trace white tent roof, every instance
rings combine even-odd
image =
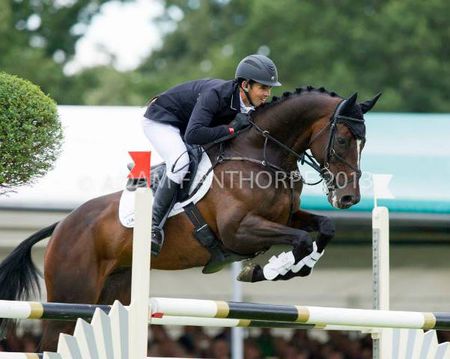
[[[126,164],[131,161],[127,151],[146,151],[151,150],[150,144],[145,137],[141,128],[141,120],[145,109],[138,107],[101,107],[79,106],[59,106],[60,119],[64,129],[64,143],[62,153],[49,173],[34,184],[18,188],[16,193],[0,197],[0,207],[31,207],[72,208],[92,198],[123,189],[126,182],[128,172]],[[160,162],[160,158],[156,153],[152,153],[152,164]]]

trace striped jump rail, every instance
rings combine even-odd
[[[150,298],[152,316],[181,316],[211,318],[225,318],[264,321],[287,322],[314,325],[318,326],[329,325],[386,328],[397,328],[450,330],[450,313],[430,312],[392,311],[324,307],[249,303],[191,299],[171,298],[156,298]]]
[[[51,303],[8,301],[0,300],[0,318],[23,319],[35,319],[75,321],[80,318],[90,322],[97,308],[101,309],[107,315],[110,311],[112,306],[106,305],[74,304],[64,303]],[[370,328],[352,328],[340,326],[301,324],[301,323],[261,320],[232,319],[228,318],[212,318],[185,316],[161,315],[157,313],[148,319],[150,324],[157,325],[181,325],[225,327],[247,327],[270,328],[316,329],[337,330],[353,330],[370,331]]]
[[[292,327],[309,329],[313,328],[322,329],[331,329],[335,326],[346,327],[378,327],[421,329],[450,330],[450,313],[436,312],[389,311],[375,310],[306,306],[247,303],[243,302],[233,302],[193,299],[169,298],[150,298],[152,316],[151,323],[161,324],[170,320],[174,323],[176,317],[179,323],[184,316],[186,323],[192,318],[232,319],[237,321],[221,322],[230,326],[257,327]],[[26,302],[7,301],[0,300],[0,318],[25,319],[72,320],[80,318],[90,321],[97,307],[108,314],[112,306],[102,305]],[[221,326],[218,321],[216,326]]]
[[[106,305],[74,304],[62,303],[44,303],[28,301],[12,301],[0,300],[0,318],[21,319],[34,319],[57,320],[64,320],[75,321],[79,318],[86,320],[91,320],[97,307],[108,314],[112,306]]]
[[[5,359],[62,359],[95,358],[110,359],[108,358],[129,359],[128,355],[130,327],[129,310],[116,301],[107,316],[100,308],[96,309],[92,322],[88,323],[82,319],[78,319],[74,335],[61,334],[57,353],[0,353],[0,358]],[[421,330],[413,329],[382,329],[389,331],[390,349],[387,353],[389,359],[416,359],[429,358],[450,359],[450,343],[439,343],[434,329],[425,333]],[[195,325],[198,320],[203,324],[207,321],[213,321],[218,324],[226,324],[233,320],[228,318],[205,318],[183,317],[182,320],[188,320],[190,325]],[[162,318],[153,317],[153,320],[173,319],[164,315]],[[288,325],[297,323],[284,323]],[[169,322],[163,324],[174,324]]]

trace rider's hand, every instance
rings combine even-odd
[[[250,125],[249,120],[249,114],[243,113],[238,113],[234,119],[230,122],[229,127],[232,131],[230,129],[230,133],[233,133],[238,131]]]

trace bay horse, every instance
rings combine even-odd
[[[305,153],[309,148],[311,162],[325,180],[328,188],[328,200],[333,207],[341,209],[347,208],[359,202],[360,158],[365,139],[364,114],[374,106],[380,95],[358,104],[356,94],[346,99],[326,90],[307,87],[284,93],[281,98],[274,97],[271,102],[263,105],[251,115],[251,126],[224,145],[210,148],[208,154],[212,161],[219,156],[223,159],[214,168],[215,175],[238,173],[247,179],[262,171],[269,173],[260,179],[265,186],[255,186],[246,179],[238,187],[230,176],[222,176],[224,180],[220,186],[214,182],[206,195],[197,205],[208,225],[226,249],[241,255],[250,255],[263,251],[276,244],[291,245],[295,264],[314,251],[321,253],[334,235],[334,226],[329,218],[300,210],[300,196],[303,184],[300,180],[292,181],[290,188],[275,185],[273,179],[278,172],[291,181],[298,172],[298,161],[305,158]],[[121,225],[118,218],[118,208],[121,191],[87,201],[61,221],[39,231],[21,243],[0,265],[0,300],[22,300],[39,289],[36,269],[31,259],[31,247],[51,235],[44,258],[44,275],[48,302],[87,303],[111,304],[116,298],[126,305],[130,300],[130,281],[132,249],[132,230]],[[159,255],[151,259],[151,269],[176,270],[202,266],[208,262],[210,254],[193,236],[193,226],[185,214],[181,213],[168,219],[165,226],[165,242]],[[45,323],[41,347],[46,350],[55,350],[57,342],[57,333],[73,331],[73,323],[50,321]],[[264,269],[257,265],[250,265],[245,267],[239,279],[251,282],[266,280]],[[299,271],[280,272],[274,279],[285,279],[309,274],[311,268],[306,267]],[[319,232],[314,243],[311,237],[311,231]]]

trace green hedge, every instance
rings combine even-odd
[[[8,192],[19,186],[32,183],[34,179],[41,177],[47,173],[60,153],[63,136],[60,122],[58,116],[56,103],[41,91],[39,87],[19,77],[0,72],[0,194]]]

